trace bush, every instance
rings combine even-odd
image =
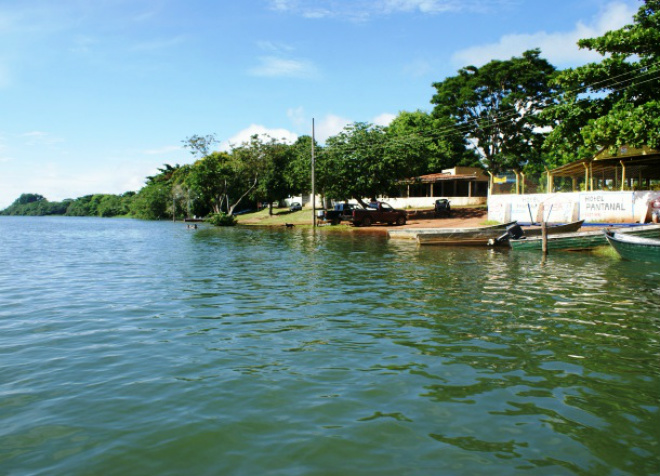
[[[211,224],[217,226],[235,226],[237,223],[237,219],[232,215],[228,215],[224,213],[217,213],[210,216],[207,221]]]

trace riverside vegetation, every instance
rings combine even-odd
[[[402,111],[387,127],[361,122],[351,124],[316,149],[316,191],[331,200],[396,195],[401,180],[459,165],[482,166],[495,175],[507,171],[524,172],[528,177],[545,170],[590,156],[604,147],[615,149],[622,146],[660,148],[660,0],[644,0],[631,24],[597,38],[579,40],[579,46],[603,54],[602,61],[561,71],[542,58],[540,50],[531,50],[505,61],[494,60],[480,67],[466,66],[455,75],[433,84],[432,111]],[[278,202],[289,196],[310,192],[311,136],[301,136],[292,144],[267,136],[256,136],[226,152],[212,151],[218,140],[214,134],[189,136],[182,143],[195,157],[195,162],[187,165],[164,165],[157,175],[150,176],[141,190],[120,195],[98,194],[53,203],[37,193],[23,194],[0,215],[128,216],[145,219],[183,218],[190,216],[215,216],[218,223],[232,223],[235,213],[256,208],[257,204]]]

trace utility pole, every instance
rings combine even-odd
[[[311,177],[312,199],[313,227],[315,228],[317,226],[316,207],[316,200],[315,177],[315,135],[314,118],[312,118],[312,132],[311,155]]]

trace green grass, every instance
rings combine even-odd
[[[291,212],[287,209],[274,209],[272,217],[269,213],[268,209],[257,211],[236,216],[239,225],[282,226],[286,224],[293,224],[297,226],[302,226],[307,225],[312,226],[312,210],[308,210],[304,209],[300,211]]]

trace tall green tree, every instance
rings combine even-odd
[[[528,50],[520,57],[515,57],[505,61],[494,60],[480,67],[469,66],[460,70],[457,75],[433,84],[437,91],[430,102],[435,105],[433,115],[439,118],[450,118],[456,126],[443,130],[448,134],[458,134],[470,142],[479,154],[484,165],[494,174],[509,169],[519,170],[541,160],[540,151],[545,135],[541,129],[545,124],[539,113],[553,101],[549,81],[555,73],[555,68],[546,60],[540,57],[540,50]]]
[[[387,126],[386,130],[391,140],[396,140],[407,143],[409,153],[414,154],[414,160],[420,174],[433,173],[459,165],[473,166],[478,164],[478,157],[474,150],[468,149],[465,137],[461,134],[454,133],[455,125],[450,117],[435,117],[425,112],[418,110],[413,112],[404,111],[399,113],[395,119]]]
[[[131,214],[137,218],[153,220],[159,219],[170,218],[171,214],[169,208],[171,201],[171,187],[164,183],[152,183],[144,186],[133,198],[131,205]]]
[[[384,127],[362,122],[357,122],[345,127],[343,131],[327,140],[323,153],[319,155],[318,168],[322,189],[327,198],[342,200],[353,198],[363,203],[363,198],[371,198],[391,194],[397,190],[399,180],[413,176],[418,169],[417,154],[410,146],[411,142],[388,136]]]
[[[563,71],[557,78],[557,82],[565,91],[560,105],[549,110],[547,114],[556,124],[545,146],[564,162],[590,155],[603,147],[617,148],[623,145],[638,147],[645,145],[660,149],[660,0],[644,0],[634,18],[634,22],[617,30],[610,31],[597,38],[583,39],[578,42],[579,47],[595,51],[603,55],[602,61]]]
[[[290,188],[294,194],[306,194],[311,192],[311,161],[312,137],[308,135],[302,135],[293,144],[289,146],[290,152],[290,156],[285,175]],[[322,154],[322,148],[315,142],[315,155]]]
[[[197,199],[199,201],[206,205],[207,211],[211,211],[215,213],[219,213],[227,209],[228,196],[231,191],[235,178],[236,167],[234,163],[234,159],[226,152],[214,152],[194,162],[186,179],[186,185],[193,193]]]
[[[272,207],[273,202],[277,202],[291,195],[294,189],[292,188],[290,179],[287,175],[289,171],[289,165],[292,161],[293,151],[289,145],[269,137],[264,137],[252,136],[251,145],[259,150],[261,156],[260,163],[260,175],[257,186],[252,195],[254,199],[264,201],[269,203],[269,214],[273,214]]]

